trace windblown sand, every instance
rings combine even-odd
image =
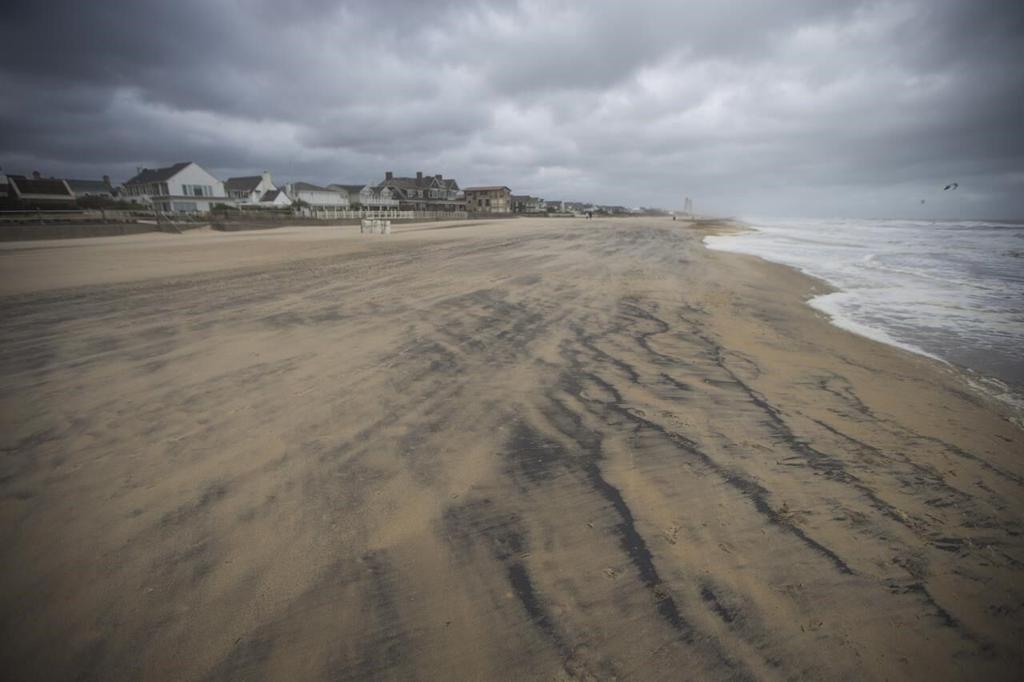
[[[0,246],[0,381],[3,385],[0,484],[0,668],[5,679],[702,679],[1020,679],[1024,657],[1024,432],[963,383],[952,368],[839,331],[802,303],[820,283],[754,259],[706,251],[700,241],[710,227],[657,220],[523,220],[402,227],[389,237],[359,237],[357,228],[294,228],[256,233],[159,235]]]

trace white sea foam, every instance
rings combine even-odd
[[[809,304],[827,314],[837,326],[879,341],[973,370],[980,376],[998,378],[1000,389],[1004,402],[1018,405],[1024,381],[1024,262],[1020,255],[1024,238],[1024,224],[986,221],[834,220],[748,220],[754,231],[705,238],[709,248],[744,253],[786,264],[831,283],[838,291],[814,298]],[[993,384],[976,380],[976,386]]]

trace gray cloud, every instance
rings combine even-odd
[[[1024,10],[1015,2],[916,0],[881,2],[563,2],[332,2],[320,0],[177,3],[23,3],[7,8],[0,34],[0,160],[7,171],[126,178],[136,167],[192,159],[223,175],[271,169],[279,179],[366,182],[387,170],[443,172],[466,184],[499,183],[546,197],[676,207],[687,194],[707,211],[732,214],[918,215],[920,199],[953,178],[966,190],[955,197],[937,196],[928,208],[953,216],[1024,217],[1024,47]]]

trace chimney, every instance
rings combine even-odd
[[[267,184],[272,184],[271,174],[268,170],[264,170],[261,175],[263,181]]]
[[[105,185],[109,187],[111,186],[111,183],[109,175],[104,175],[103,174],[102,179]]]
[[[393,175],[392,171],[386,171],[385,174],[385,179],[386,181],[390,181],[393,179]]]
[[[423,175],[422,171],[417,171],[416,177],[417,181],[417,185],[418,184],[422,181],[423,177]]]
[[[436,174],[435,177],[438,181],[441,181],[443,179],[442,174]]]
[[[32,173],[32,176],[34,180],[39,180],[41,179],[41,175],[39,171],[35,169]]]

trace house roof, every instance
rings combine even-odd
[[[165,181],[171,178],[193,162],[180,162],[169,167],[156,169],[143,169],[135,176],[124,183],[125,185],[138,184],[146,184]]]
[[[262,202],[272,202],[276,200],[279,194],[281,194],[281,190],[273,189],[265,192],[262,196],[260,200]]]
[[[481,186],[479,187],[468,187],[463,191],[469,192],[492,191],[504,190],[511,191],[508,187],[504,186]]]
[[[50,178],[46,179],[37,179],[16,175],[8,175],[9,182],[20,196],[31,195],[42,198],[44,197],[56,199],[75,199],[66,183],[62,180]]]
[[[359,194],[366,185],[364,184],[360,185],[352,184],[332,184],[327,187],[333,189],[337,189],[342,190],[349,193]]]
[[[404,189],[420,188],[429,184],[429,181],[426,177],[419,181],[415,178],[411,177],[393,177],[392,179],[383,181],[378,185],[378,188],[388,186]]]
[[[262,180],[262,176],[244,176],[242,177],[229,178],[225,183],[225,190],[248,191],[254,191]]]
[[[437,179],[436,175],[425,175],[421,178],[411,177],[393,177],[389,180],[385,179],[374,186],[378,189],[387,186],[403,189],[415,189],[428,188],[436,182],[442,188],[449,190],[458,190],[459,186],[454,179],[446,178]]]
[[[112,193],[112,187],[106,182],[102,180],[93,180],[67,179],[66,182],[73,193],[78,194],[91,194]]]
[[[294,191],[311,191],[334,192],[335,190],[305,182],[296,182],[292,184]]]

